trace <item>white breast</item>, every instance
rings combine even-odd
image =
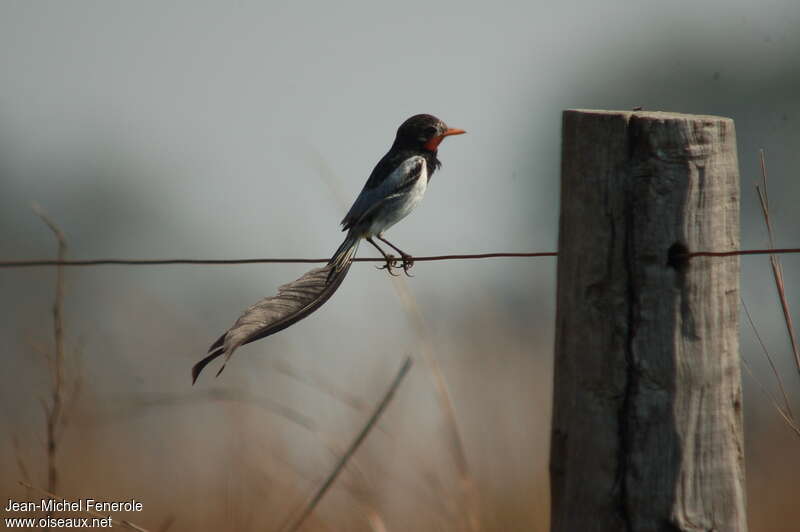
[[[380,209],[380,214],[374,218],[369,232],[370,236],[382,233],[407,216],[419,203],[422,199],[427,188],[428,180],[428,176],[427,165],[424,159],[420,157],[422,164],[420,174],[413,186],[400,193],[395,194],[389,197],[385,203]]]

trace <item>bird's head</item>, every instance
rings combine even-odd
[[[436,117],[428,114],[418,114],[406,120],[398,129],[395,141],[394,146],[400,148],[404,148],[423,149],[432,152],[436,152],[441,141],[446,137],[452,135],[456,135],[466,133],[461,129],[449,128],[445,123]]]

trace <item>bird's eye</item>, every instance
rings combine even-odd
[[[428,126],[424,131],[426,136],[430,137],[434,136],[437,132],[436,128],[432,126]]]

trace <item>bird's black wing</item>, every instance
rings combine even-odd
[[[379,163],[375,168],[366,184],[341,223],[344,231],[353,226],[374,206],[393,194],[401,193],[414,184],[427,170],[425,157],[417,154],[403,153],[396,155],[389,153]]]

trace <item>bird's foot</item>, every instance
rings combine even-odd
[[[408,272],[414,265],[414,260],[412,256],[405,253],[401,253],[402,263],[401,265],[404,272],[409,278],[414,276]]]
[[[376,268],[380,270],[385,268],[389,274],[393,276],[399,276],[399,274],[394,272],[393,268],[398,268],[398,258],[391,254],[387,254],[384,258],[385,258],[385,264]],[[403,260],[403,267],[405,271],[405,260]]]

